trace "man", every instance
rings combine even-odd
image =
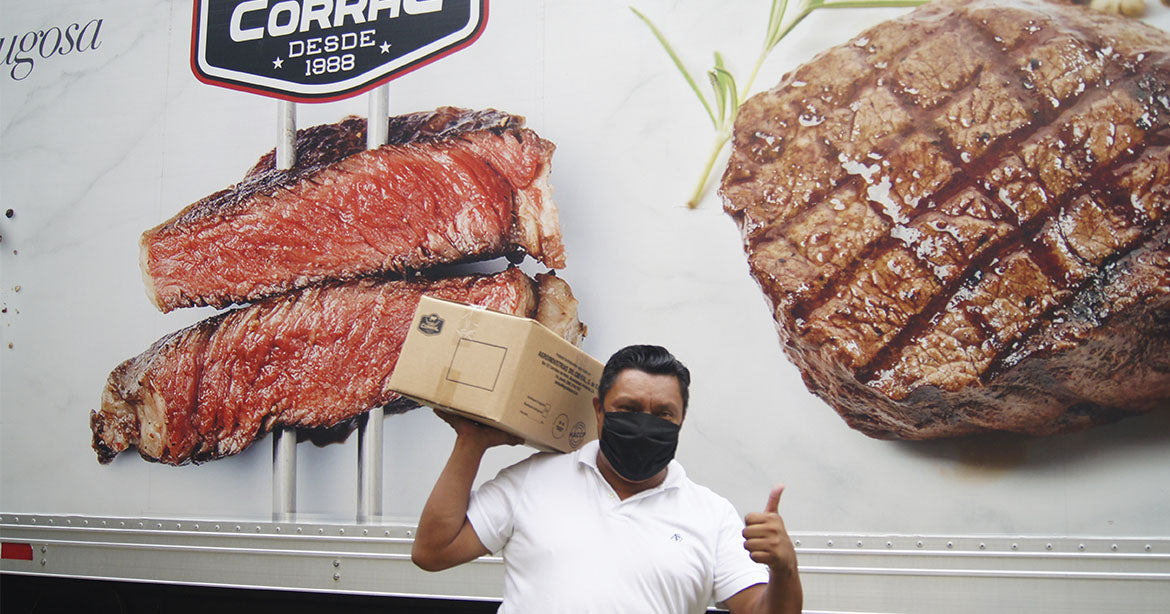
[[[776,509],[783,487],[774,488],[762,513],[748,514],[745,525],[727,500],[690,481],[674,456],[678,432],[685,419],[690,378],[687,368],[659,346],[630,346],[615,353],[604,368],[594,405],[600,438],[569,454],[537,454],[504,470],[472,495],[471,488],[485,450],[492,446],[520,443],[513,435],[446,414],[439,414],[457,431],[455,447],[422,512],[412,553],[416,565],[435,572],[502,550],[505,566],[504,602],[499,612],[702,613],[713,597],[735,614],[791,613],[801,610],[802,594],[794,548]]]

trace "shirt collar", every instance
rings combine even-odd
[[[576,460],[579,465],[588,466],[600,479],[605,480],[597,464],[597,457],[600,452],[599,440],[594,439],[584,445],[575,452]],[[682,466],[676,459],[672,459],[668,465],[667,474],[663,483],[656,487],[644,492],[645,493],[675,488],[686,478],[686,473]]]

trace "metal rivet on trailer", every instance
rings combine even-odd
[[[923,543],[922,541],[918,541],[917,540],[916,545],[918,548],[922,548],[924,544]]]
[[[318,534],[321,535],[323,535],[324,531],[323,527],[318,529]]]
[[[48,519],[48,524],[53,525],[51,524],[55,524],[54,523],[53,519],[49,518],[51,519]]]
[[[948,549],[953,548],[954,544],[952,543],[954,542],[948,541],[946,545],[946,546]]]
[[[800,546],[801,544],[801,542],[798,538],[794,543],[795,546]]]
[[[40,564],[41,566],[45,566],[47,563],[46,559],[42,558],[41,560],[40,558]]]
[[[71,519],[67,519],[66,521],[67,525],[72,525],[72,523]]]
[[[857,540],[856,546],[859,548],[863,547],[863,543],[860,539],[858,542]]]
[[[1083,543],[1078,545],[1078,549],[1082,551],[1084,551],[1086,547],[1085,546]]]
[[[1111,550],[1113,551],[1117,551],[1118,549],[1118,545],[1116,544],[1112,544],[1111,546]]]
[[[335,568],[339,567],[341,563],[340,560],[336,559],[335,558],[332,562],[332,563]]]
[[[41,554],[42,553],[46,553],[47,551],[47,547],[46,545],[42,545],[40,549]]]
[[[83,523],[84,526],[88,526],[89,525],[89,521],[88,520],[84,520]]]
[[[406,532],[406,536],[408,537],[412,537],[413,535],[412,531],[411,530],[407,530]]]
[[[1053,545],[1050,543],[1046,544],[1046,550],[1051,550],[1053,549]]]
[[[221,525],[217,524],[216,524],[214,528],[214,530],[218,531],[221,530]]]
[[[180,523],[176,523],[176,529],[182,529],[182,524]]]
[[[242,529],[240,525],[236,525],[235,527],[235,531],[240,532]]]
[[[156,528],[158,529],[162,529],[163,527],[162,523],[156,523]]]
[[[193,530],[197,531],[200,529],[200,525],[198,524],[194,524],[193,526]]]
[[[1152,551],[1152,545],[1148,544],[1146,545],[1145,546],[1145,550],[1148,552]]]
[[[333,576],[334,581],[339,581],[341,576],[340,577],[340,573],[334,573]]]
[[[833,542],[830,538],[830,540],[827,540],[827,545],[828,547],[832,547],[833,546]]]
[[[30,521],[31,524],[36,524],[36,518],[34,517],[35,518],[31,518]]]
[[[979,549],[983,551],[986,547],[985,543],[980,543],[979,545]]]
[[[345,534],[345,530],[343,529],[339,529],[338,531],[339,535],[343,535]]]
[[[255,528],[255,532],[259,533],[262,532],[262,527],[258,525]]]
[[[886,543],[886,547],[888,548],[892,548],[893,547],[893,543],[891,541],[887,541]]]
[[[139,528],[144,528],[144,522],[139,522],[138,525]]]
[[[1018,550],[1018,544],[1014,543],[1011,545],[1011,549],[1014,550]]]
[[[368,529],[363,529],[362,534],[364,535],[368,535]]]
[[[274,528],[276,533],[281,533],[281,529],[282,530],[280,526],[278,526]]]
[[[386,530],[385,532],[384,530],[384,535],[388,537],[390,536],[390,530]]]
[[[296,533],[301,534],[303,533],[303,528],[301,527],[297,527],[296,532]]]
[[[123,521],[119,523],[121,527],[125,527],[126,525],[127,524]]]

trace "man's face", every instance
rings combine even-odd
[[[678,380],[672,375],[652,374],[634,369],[627,369],[620,372],[603,400],[594,398],[594,403],[598,432],[601,432],[605,411],[619,411],[649,413],[676,424],[681,425],[684,419],[683,402]]]

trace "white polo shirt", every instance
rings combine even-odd
[[[507,468],[472,494],[467,516],[480,541],[493,553],[502,553],[505,565],[504,599],[500,614],[567,612],[694,614],[704,613],[712,598],[718,603],[752,585],[769,581],[767,567],[752,561],[743,546],[743,522],[731,504],[722,497],[688,479],[680,463],[671,460],[664,484],[621,501],[597,469],[598,443],[594,440],[572,454],[538,454]]]

